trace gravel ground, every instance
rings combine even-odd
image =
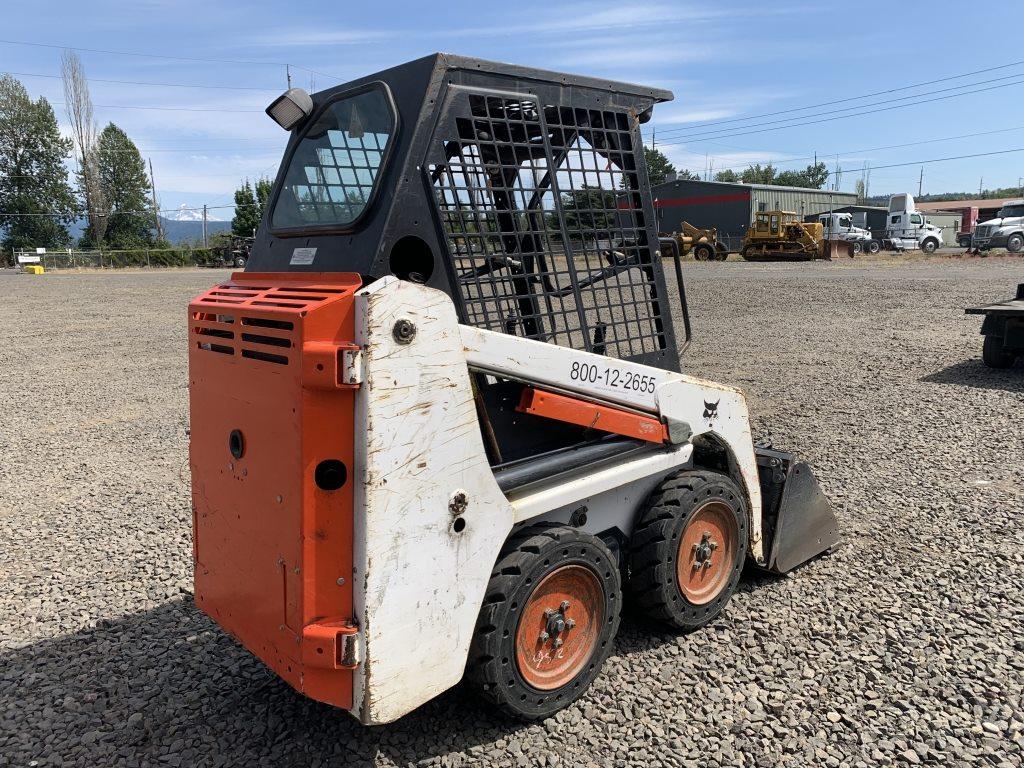
[[[979,318],[963,316],[963,306],[1007,298],[1024,272],[1021,259],[795,265],[687,264],[696,340],[685,358],[688,371],[745,387],[758,430],[810,459],[840,518],[846,546],[782,579],[748,573],[725,615],[705,630],[682,637],[634,616],[624,617],[616,650],[589,695],[553,719],[529,727],[488,716],[457,689],[392,725],[365,729],[346,714],[295,695],[195,609],[190,596],[190,521],[186,456],[185,304],[218,277],[211,271],[0,278],[0,663],[0,764],[9,765],[666,765],[1021,765],[1024,752],[1024,431],[1024,366],[999,373],[980,364]]]

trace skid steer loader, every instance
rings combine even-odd
[[[520,719],[544,718],[584,694],[611,651],[624,602],[682,631],[701,627],[722,612],[748,560],[769,571],[786,572],[837,542],[837,522],[807,465],[784,452],[755,448],[742,392],[680,372],[680,353],[689,336],[680,268],[674,296],[663,272],[639,127],[671,92],[436,53],[318,94],[288,90],[267,111],[291,136],[246,269],[194,299],[189,305],[190,449],[194,521],[195,600],[201,609],[299,692],[342,708],[368,724],[391,722],[463,680],[485,700]],[[677,336],[678,301],[686,334]]]

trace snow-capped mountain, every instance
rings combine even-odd
[[[165,219],[182,222],[188,222],[192,221],[199,222],[203,221],[203,212],[201,207],[191,206],[183,203],[178,208],[173,211],[166,211],[162,214]],[[207,213],[207,221],[221,221],[223,220],[208,210]]]

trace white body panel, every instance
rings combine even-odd
[[[356,399],[355,609],[363,640],[363,663],[356,669],[354,712],[364,723],[390,722],[458,683],[463,674],[472,632],[493,563],[513,524],[513,511],[496,484],[486,458],[452,302],[444,293],[387,277],[357,294],[357,341],[363,348],[364,378]],[[449,504],[458,491],[466,494],[465,530],[455,533]],[[398,344],[391,331],[399,318],[413,322],[417,333],[410,344]]]
[[[695,445],[687,441],[633,457],[626,456],[572,476],[525,488],[509,500],[499,489],[485,453],[469,375],[473,368],[657,415],[665,422],[688,424],[694,438],[713,439],[728,451],[731,468],[746,490],[750,512],[751,556],[763,564],[760,488],[744,397],[738,389],[680,374],[535,341],[459,325],[451,299],[437,290],[387,277],[357,293],[356,341],[362,348],[362,381],[356,400],[354,603],[361,639],[362,661],[356,669],[353,713],[367,724],[390,722],[458,683],[462,678],[473,631],[493,565],[514,524],[551,513],[566,514],[577,503],[593,503],[596,524],[621,526],[627,534],[646,493],[672,471],[691,464]],[[396,341],[392,328],[403,318],[416,327],[410,343]],[[461,530],[453,524],[457,517],[466,523]]]

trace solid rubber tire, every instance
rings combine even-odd
[[[649,497],[631,538],[628,557],[629,575],[627,586],[630,602],[652,618],[682,630],[694,630],[707,624],[720,614],[736,589],[746,557],[748,541],[748,513],[743,494],[732,479],[720,473],[703,470],[684,470],[669,477],[661,483]],[[694,513],[709,501],[724,501],[732,510],[736,518],[737,541],[734,548],[734,560],[728,581],[712,602],[698,605],[690,603],[680,589],[676,576],[680,537]]]
[[[608,547],[599,538],[574,528],[556,524],[537,524],[512,535],[502,549],[488,585],[471,644],[464,683],[486,703],[503,713],[526,721],[546,718],[580,698],[598,675],[606,658],[611,651],[619,624],[622,596],[620,569]],[[582,563],[594,570],[600,578],[606,600],[604,620],[589,661],[576,676],[558,688],[542,691],[528,685],[517,668],[515,643],[519,611],[526,603],[534,587],[549,573],[562,566]]]

